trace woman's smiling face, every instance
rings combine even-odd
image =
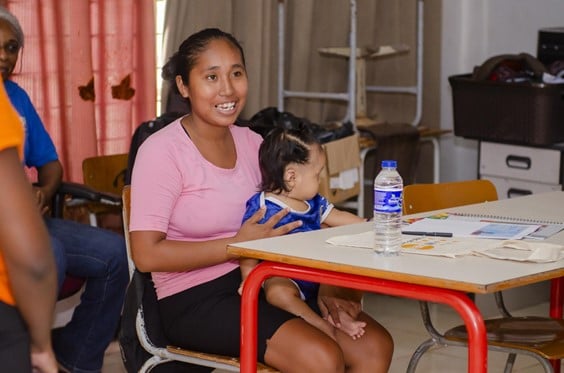
[[[184,88],[192,107],[192,114],[195,121],[202,121],[210,125],[225,126],[233,124],[245,105],[248,88],[248,81],[243,59],[238,48],[225,39],[212,39],[205,50],[198,56],[197,61],[189,73],[189,83]]]

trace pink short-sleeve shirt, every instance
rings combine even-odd
[[[132,180],[130,231],[150,230],[164,232],[170,240],[201,241],[234,236],[240,227],[247,199],[257,191],[260,180],[260,173],[258,163],[258,149],[262,140],[260,136],[249,129],[235,126],[230,127],[237,151],[237,160],[234,169],[222,169],[204,159],[182,127],[179,119],[149,137],[140,147],[136,157]],[[182,272],[166,272],[153,273],[156,291],[159,299],[169,296],[219,277],[238,267],[238,261],[230,261],[213,266]]]

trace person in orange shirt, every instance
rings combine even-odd
[[[31,186],[22,168],[21,158],[23,153],[24,131],[19,117],[11,105],[5,91],[3,82],[0,77],[0,235],[0,359],[3,372],[31,372],[56,373],[58,369],[51,343],[50,335],[57,289],[56,270],[48,233],[34,201]]]
[[[104,352],[114,337],[119,322],[127,285],[129,281],[127,255],[124,236],[115,232],[66,219],[53,218],[48,214],[52,199],[56,193],[63,179],[63,168],[53,142],[26,91],[12,79],[18,61],[23,52],[24,40],[23,30],[16,17],[4,7],[0,6],[0,45],[5,46],[0,52],[0,73],[4,80],[4,87],[11,103],[22,119],[26,132],[22,167],[26,166],[37,171],[37,177],[33,187],[35,193],[34,200],[39,211],[44,214],[43,219],[50,237],[51,246],[55,259],[59,289],[67,275],[84,278],[86,282],[80,303],[73,312],[71,321],[64,326],[52,330],[52,343],[60,369],[66,372],[100,372],[103,366]]]

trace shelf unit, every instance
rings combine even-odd
[[[366,58],[372,56],[357,48],[357,0],[349,0],[349,12],[350,22],[348,54],[348,83],[346,92],[314,92],[296,91],[285,88],[285,76],[284,72],[285,56],[285,35],[286,13],[286,0],[278,0],[278,111],[284,111],[284,103],[286,98],[307,98],[331,100],[337,100],[347,102],[347,110],[343,122],[350,121],[354,124],[356,132],[357,95],[361,95],[364,100],[367,92],[372,92],[396,94],[401,93],[415,95],[415,112],[411,124],[416,127],[421,121],[423,101],[423,7],[423,0],[415,0],[416,9],[416,74],[414,86],[396,86],[366,85],[365,81],[357,83],[359,65],[357,62],[359,58]],[[375,148],[365,148],[360,151],[361,165],[359,170],[360,184],[360,191],[357,202],[348,205],[357,209],[358,216],[363,216],[365,187],[364,182],[364,162],[368,153]],[[428,135],[422,134],[420,141],[425,142],[430,142],[433,147],[433,182],[438,183],[440,179],[440,149],[437,135]],[[343,56],[343,51],[332,53]],[[361,71],[361,76],[364,76],[364,71]],[[365,68],[363,63],[360,68]]]
[[[308,98],[347,101],[347,112],[343,121],[351,121],[356,124],[357,93],[357,59],[366,58],[370,55],[364,55],[357,47],[357,0],[349,0],[350,12],[349,11],[350,23],[348,54],[348,83],[346,92],[314,92],[296,91],[285,88],[285,76],[284,72],[285,56],[285,27],[286,13],[285,9],[287,0],[278,0],[278,110],[284,111],[284,103],[286,98]],[[423,0],[415,0],[417,5],[416,46],[416,80],[413,86],[387,86],[367,85],[362,81],[359,86],[364,87],[360,95],[370,92],[391,93],[405,93],[415,95],[416,99],[416,105],[414,117],[410,124],[417,126],[421,120],[422,106],[422,82],[423,60]]]

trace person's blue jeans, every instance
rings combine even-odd
[[[46,223],[51,239],[57,268],[59,285],[61,285],[66,273],[79,277],[86,277],[86,286],[79,305],[74,311],[71,321],[64,327],[53,331],[53,346],[57,359],[62,366],[72,372],[84,373],[89,372],[100,372],[103,364],[104,352],[115,335],[120,317],[126,289],[129,279],[126,249],[123,236],[102,228],[98,228],[68,220],[47,218]]]

